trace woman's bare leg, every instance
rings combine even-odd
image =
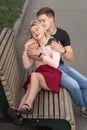
[[[25,103],[27,99],[27,94],[28,96],[29,92],[30,87],[29,89],[30,85],[28,85],[26,92],[22,98],[20,103],[18,107],[18,109],[21,109],[21,106]]]
[[[21,104],[28,104],[31,108],[33,103],[33,102],[37,94],[41,89],[42,88],[49,90],[50,90],[47,86],[44,78],[42,74],[35,72],[34,71],[31,75],[31,81],[30,86],[27,91],[24,97],[23,98],[23,99]],[[25,105],[20,107],[23,109],[25,109],[26,106]],[[24,102],[25,103],[23,103],[23,102]]]

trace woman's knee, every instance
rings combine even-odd
[[[38,82],[42,82],[43,81],[43,77],[40,73],[36,72],[32,72],[31,77],[32,80],[33,78],[37,80]]]
[[[31,74],[31,78],[37,78],[38,76],[36,72],[32,72]]]

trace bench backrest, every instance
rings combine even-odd
[[[0,35],[0,77],[1,83],[3,87],[8,103],[10,107],[13,106],[17,107],[18,103],[19,103],[20,97],[21,93],[20,95],[22,89],[21,89],[24,77],[24,72],[22,68],[23,68],[22,61],[20,56],[18,52],[17,44],[14,33],[11,29],[6,28],[5,27]],[[15,92],[16,90],[16,94]]]

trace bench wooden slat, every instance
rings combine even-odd
[[[4,57],[2,57],[3,58],[3,60],[1,59],[1,60],[3,63],[2,62],[3,70],[5,72],[6,69],[8,70],[8,73],[10,73],[9,71],[11,71],[12,66],[14,61],[14,62],[15,56],[14,57],[13,44],[10,45],[10,48],[9,51],[8,51],[5,49],[5,53],[7,57],[6,57],[6,59]],[[6,61],[4,62],[4,61]],[[10,77],[8,76],[8,77]],[[3,60],[4,60],[4,61]],[[9,69],[9,70],[8,69]]]
[[[64,102],[62,101],[64,101],[63,90],[64,89],[60,89],[59,96],[59,100],[60,112],[60,119],[64,119],[65,117]]]
[[[43,117],[44,108],[43,110],[44,106],[43,108],[44,103],[43,100],[44,102],[43,95],[44,94],[43,91],[40,91],[39,96],[39,118],[43,118]]]
[[[68,106],[69,102],[67,93],[66,89],[63,89],[63,92],[65,104],[64,103],[65,107],[65,116],[66,120],[70,121],[71,119],[70,115],[69,117],[70,113],[70,107]]]
[[[71,123],[71,130],[76,130],[76,123],[75,122],[73,109],[70,96],[68,92],[68,96],[70,108],[71,118],[70,125]]]
[[[59,118],[59,102],[58,98],[59,100],[58,93],[55,93],[54,96],[54,107],[55,117],[53,118]]]
[[[5,94],[7,98],[8,104],[11,105],[12,108],[14,105],[12,100],[11,95],[6,82],[5,77],[5,75],[4,77],[2,73],[2,77],[0,74],[0,78],[2,81],[3,88],[5,92]],[[10,101],[10,102],[9,103],[9,101]]]
[[[53,92],[51,92],[53,91],[49,92],[49,116],[50,118],[54,118],[54,113],[53,106],[54,108],[53,96]]]
[[[38,113],[39,109],[38,111],[39,103],[39,97],[37,95],[35,102],[34,100],[33,109],[33,118],[38,118],[39,114],[38,116],[39,111]]]
[[[1,48],[0,46],[1,50],[4,50],[3,56],[1,57],[1,61],[0,65],[2,68],[5,63],[6,58],[10,49],[13,38],[11,36],[10,41],[11,42],[6,43],[7,47],[5,45],[5,48]],[[3,46],[3,43],[2,44]]]
[[[0,35],[0,46],[2,42],[2,41],[4,38],[4,37],[8,30],[9,29],[5,27],[2,31]]]
[[[10,29],[8,29],[6,35],[4,37],[2,43],[1,41],[0,50],[0,54],[1,56],[7,44],[5,43],[7,43],[10,36],[12,32],[12,30]]]
[[[49,118],[49,112],[48,109],[49,111],[48,100],[48,91],[44,91],[44,117],[45,119]]]

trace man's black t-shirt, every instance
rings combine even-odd
[[[58,28],[57,27],[57,31],[55,35],[51,35],[56,39],[57,43],[59,40],[60,42],[63,46],[70,46],[70,38],[67,32],[62,29]]]
[[[63,46],[70,46],[70,38],[68,34],[65,30],[58,28],[57,27],[57,31],[55,35],[51,35],[56,39],[57,43],[59,40],[60,42]],[[60,62],[60,64],[64,64],[64,62],[61,57]]]

